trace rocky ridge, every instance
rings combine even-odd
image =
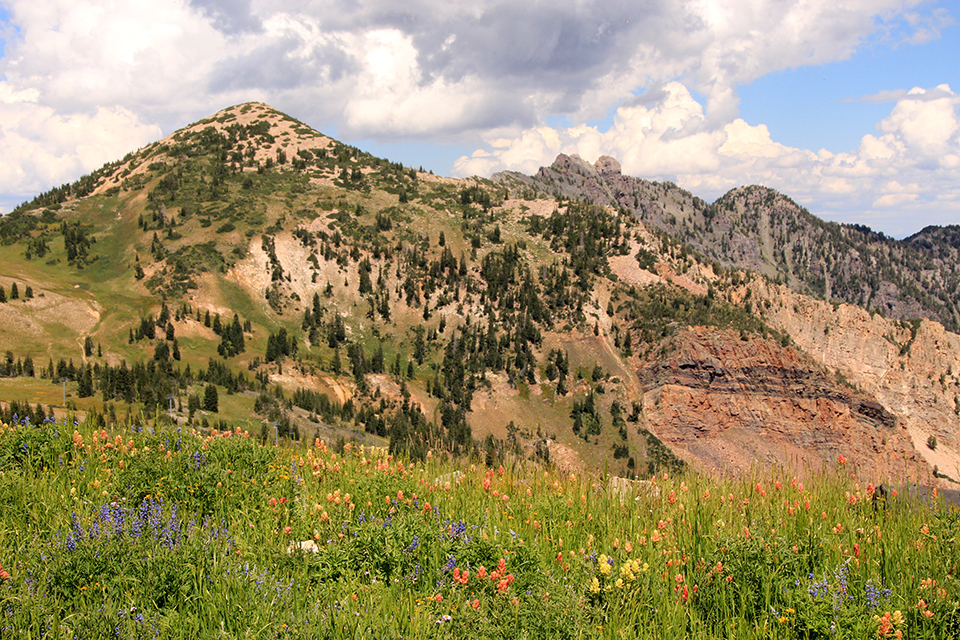
[[[507,171],[496,175],[492,179],[516,192],[594,202],[630,212],[648,224],[690,245],[693,249],[724,266],[748,269],[789,285],[795,291],[828,301],[837,300],[880,311],[887,317],[909,319],[920,317],[935,319],[954,331],[960,328],[960,252],[960,227],[930,228],[900,242],[860,225],[842,225],[820,220],[786,196],[768,188],[755,185],[737,188],[710,204],[671,183],[659,183],[623,175],[620,164],[614,159],[603,155],[592,165],[575,155],[560,154],[551,166],[542,168],[533,177]]]

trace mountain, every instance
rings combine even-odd
[[[418,455],[470,455],[487,464],[518,457],[537,458],[559,466],[641,476],[688,467],[719,475],[784,464],[809,474],[833,465],[842,453],[871,481],[960,478],[960,337],[944,328],[956,324],[956,229],[929,229],[899,242],[864,229],[823,223],[778,193],[757,186],[736,190],[710,205],[673,186],[623,176],[616,160],[602,157],[594,166],[565,155],[536,175],[500,174],[489,180],[444,178],[393,163],[334,140],[261,103],[227,108],[70,184],[41,194],[0,221],[0,403],[6,418],[75,410],[103,423],[169,419],[198,430],[246,429],[266,439],[353,441]]]
[[[646,223],[677,238],[702,255],[725,266],[747,268],[816,298],[855,304],[899,320],[925,317],[937,320],[953,331],[960,329],[960,255],[960,227],[929,228],[900,242],[861,225],[844,225],[822,221],[784,195],[766,187],[752,186],[733,189],[711,205],[670,183],[658,183],[622,175],[618,161],[602,156],[594,166],[575,156],[560,155],[550,167],[543,167],[534,177],[508,172],[494,176],[494,180],[516,192],[534,196],[561,197],[614,207],[632,213]]]

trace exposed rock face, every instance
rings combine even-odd
[[[615,179],[622,176],[620,163],[614,158],[607,156],[601,156],[597,161],[595,165],[596,170],[604,179]]]
[[[812,472],[835,463],[840,453],[868,470],[878,482],[889,478],[916,479],[922,465],[906,430],[879,400],[839,384],[823,367],[793,348],[785,348],[771,340],[742,340],[736,332],[701,328],[683,331],[663,345],[662,354],[643,364],[638,372],[644,390],[643,407],[646,426],[680,456],[715,473],[745,472],[756,466],[784,466]]]
[[[798,346],[831,370],[839,371],[854,385],[877,400],[887,410],[897,415],[899,424],[906,430],[917,452],[930,468],[960,480],[960,336],[947,331],[938,323],[925,320],[910,322],[891,320],[852,305],[832,305],[793,293],[784,287],[758,281],[752,284],[753,295],[772,301],[764,312],[766,321],[775,328],[789,333]],[[927,446],[931,436],[936,438],[936,448]]]
[[[623,175],[618,161],[604,155],[592,166],[579,157],[560,155],[550,167],[542,167],[534,177],[508,171],[492,177],[510,188],[522,186],[524,190],[607,205],[631,212],[643,221],[674,236],[707,257],[728,266],[749,269],[786,282],[793,290],[827,300],[837,299],[881,311],[890,318],[927,317],[941,322],[948,328],[960,331],[960,227],[930,227],[900,242],[859,225],[841,225],[822,221],[782,194],[758,185],[736,188],[710,205],[671,183],[659,183]]]

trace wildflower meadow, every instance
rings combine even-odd
[[[906,638],[960,638],[958,511],[937,498],[922,501],[865,483],[853,460],[840,459],[832,472],[811,477],[759,471],[736,479],[660,475],[642,483],[612,484],[599,474],[569,474],[521,460],[489,469],[480,458],[453,459],[436,453],[417,463],[389,456],[385,450],[312,442],[270,447],[237,431],[199,433],[159,423],[133,423],[111,432],[69,419],[34,425],[26,421],[0,426],[0,638]]]

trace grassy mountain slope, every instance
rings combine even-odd
[[[233,106],[71,184],[41,195],[0,220],[1,351],[0,396],[8,413],[29,411],[34,417],[64,404],[103,416],[163,412],[179,423],[246,429],[262,437],[353,439],[422,457],[429,451],[476,452],[492,462],[510,455],[547,459],[559,466],[603,468],[613,473],[644,475],[689,463],[719,472],[775,462],[784,451],[804,451],[812,469],[846,449],[861,451],[878,472],[913,477],[930,471],[905,426],[877,398],[884,388],[854,389],[842,379],[845,363],[825,365],[813,342],[798,350],[791,336],[796,328],[774,312],[777,296],[760,293],[761,277],[722,265],[722,238],[734,238],[744,265],[771,276],[765,260],[751,258],[749,238],[784,238],[791,219],[811,217],[772,192],[747,189],[708,207],[671,186],[633,181],[639,191],[616,193],[634,208],[610,206],[581,183],[608,190],[620,168],[608,159],[594,168],[571,159],[534,177],[456,180],[420,172],[343,145],[260,103]],[[543,198],[547,174],[563,181],[577,198]],[[932,255],[930,233],[903,244]],[[806,276],[788,260],[784,278],[804,283]],[[828,437],[810,436],[828,422],[842,425]],[[938,452],[949,462],[960,446],[950,440]],[[758,255],[782,256],[779,239]],[[765,355],[751,366],[743,366],[744,353]],[[663,231],[665,219],[676,227],[679,240]],[[754,202],[765,193],[780,209]],[[773,436],[762,426],[779,414]],[[933,433],[927,423],[911,425],[919,433]],[[741,233],[755,218],[754,236]]]

